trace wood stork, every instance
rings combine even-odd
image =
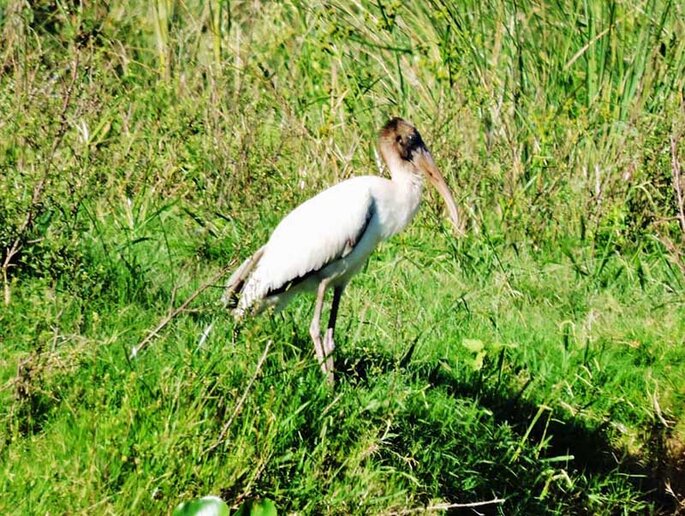
[[[382,129],[379,136],[379,151],[391,174],[391,180],[376,176],[364,176],[348,179],[320,193],[297,207],[278,224],[267,243],[243,263],[231,276],[222,299],[238,319],[248,314],[258,313],[270,305],[280,309],[299,291],[316,291],[316,301],[310,331],[317,359],[329,382],[333,382],[333,368],[334,332],[341,295],[352,276],[358,272],[378,243],[398,233],[411,221],[418,209],[422,192],[424,175],[432,182],[444,199],[450,217],[457,230],[462,231],[457,208],[449,189],[419,133],[412,125],[400,118],[392,118]],[[322,339],[320,323],[325,294],[330,287],[334,291],[326,333]]]

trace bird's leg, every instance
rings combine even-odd
[[[322,370],[324,374],[327,374],[324,352],[320,329],[320,321],[326,289],[328,282],[325,278],[319,285],[315,305],[314,315],[310,327],[310,334],[313,341],[316,355]],[[331,380],[329,376],[329,381]]]
[[[323,348],[326,360],[326,368],[329,375],[332,379],[333,375],[334,367],[333,352],[335,348],[334,335],[334,331],[336,323],[339,304],[344,288],[343,286],[335,286],[333,292],[333,297],[326,334],[324,340],[324,344]]]

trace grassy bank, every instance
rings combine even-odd
[[[394,513],[405,509],[504,499],[481,509],[489,513],[673,513],[685,500],[685,341],[683,156],[685,152],[685,12],[678,2],[440,2],[121,2],[91,6],[46,0],[32,6],[11,0],[0,3],[0,231],[2,299],[0,318],[0,503],[1,512],[163,513],[182,500],[214,492],[233,505],[257,496],[271,497],[281,510],[308,513]],[[432,191],[411,228],[380,248],[343,298],[336,359],[339,381],[333,391],[324,385],[307,336],[313,300],[300,298],[283,313],[250,321],[239,333],[218,305],[222,280],[210,280],[257,248],[284,214],[322,188],[353,175],[375,173],[375,133],[389,116],[411,119],[423,134],[468,218],[468,236],[455,240]],[[134,360],[128,354],[169,314],[171,320]],[[179,313],[174,311],[207,282],[212,283]],[[198,337],[210,321],[216,329],[200,347]]]

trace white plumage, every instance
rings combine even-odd
[[[283,307],[295,293],[308,290],[317,290],[317,301],[310,331],[321,367],[329,380],[333,381],[333,335],[340,296],[351,277],[358,272],[378,243],[401,231],[412,219],[418,208],[422,191],[424,174],[434,183],[446,201],[450,216],[456,227],[461,229],[455,203],[429,152],[416,129],[406,122],[396,118],[388,122],[381,132],[379,140],[380,151],[392,175],[392,180],[374,176],[361,176],[344,181],[324,191],[297,207],[280,222],[265,245],[237,269],[228,281],[224,302],[233,308],[237,317],[258,312],[269,306]],[[330,286],[334,292],[327,332],[322,342],[319,325],[325,292]]]

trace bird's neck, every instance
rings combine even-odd
[[[396,191],[395,200],[396,200],[395,211],[396,215],[393,230],[393,234],[399,232],[410,223],[419,208],[423,187],[423,176],[415,170],[413,166],[408,162],[402,160],[398,160],[394,163],[388,163],[392,178],[392,182]]]

